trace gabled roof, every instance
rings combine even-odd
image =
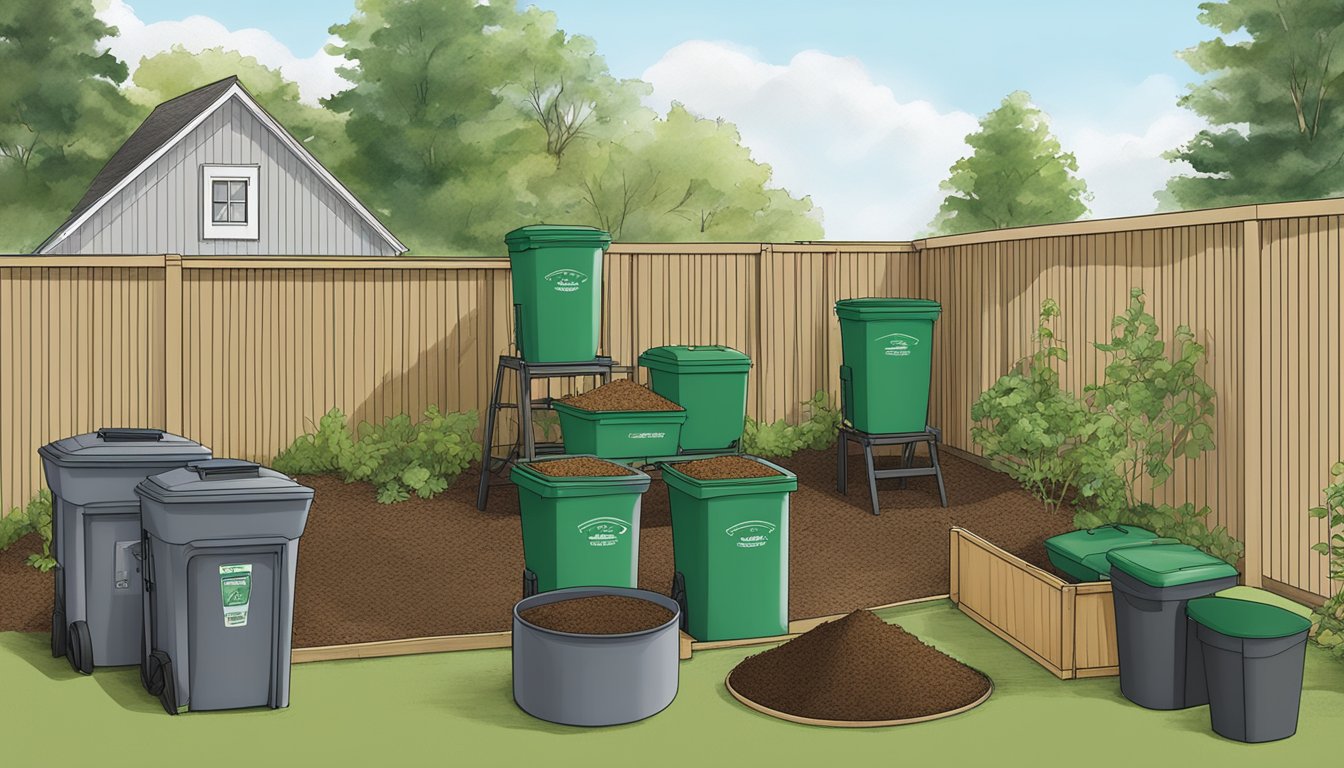
[[[218,109],[235,96],[307,166],[344,199],[381,236],[400,254],[408,250],[386,227],[297,140],[256,102],[234,75],[160,103],[117,151],[94,179],[67,219],[35,252],[42,253],[63,240],[91,217],[100,208]]]

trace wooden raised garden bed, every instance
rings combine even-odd
[[[950,545],[950,598],[964,613],[1045,667],[1060,679],[1098,677],[1118,674],[1115,619],[1110,582],[1070,583],[1003,550],[968,530],[952,527]]]

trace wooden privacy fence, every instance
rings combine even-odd
[[[817,390],[838,391],[839,329],[831,307],[839,297],[917,295],[942,301],[945,312],[936,327],[931,417],[951,446],[974,453],[968,411],[974,398],[1026,351],[1042,298],[1055,298],[1064,313],[1056,329],[1073,352],[1062,379],[1075,390],[1100,378],[1105,359],[1087,343],[1108,338],[1110,318],[1124,308],[1130,287],[1142,287],[1165,334],[1187,323],[1209,350],[1205,376],[1218,392],[1217,451],[1197,461],[1184,461],[1155,499],[1211,505],[1220,523],[1247,542],[1246,578],[1303,598],[1331,593],[1324,560],[1308,548],[1325,537],[1325,526],[1307,515],[1344,447],[1340,238],[1344,201],[1320,201],[1084,222],[897,243],[711,244],[615,245],[605,261],[603,352],[628,365],[647,347],[675,343],[724,343],[748,353],[754,362],[748,397],[749,415],[764,420],[799,417],[799,404]],[[184,258],[172,256],[0,257],[0,508],[17,505],[43,485],[35,448],[55,438],[107,425],[158,426],[198,439],[221,455],[268,461],[332,407],[369,422],[434,404],[448,410],[484,410],[497,356],[511,349],[512,313],[507,259]]]

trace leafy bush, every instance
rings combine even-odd
[[[16,507],[6,516],[0,519],[0,551],[7,550],[17,541],[33,531],[40,535],[42,542],[41,552],[30,554],[26,561],[29,565],[46,573],[57,564],[50,551],[52,538],[52,499],[49,491],[44,489],[34,496],[22,510]]]
[[[1127,312],[1112,319],[1112,330],[1118,330],[1109,343],[1093,343],[1094,348],[1111,355],[1102,384],[1085,387],[1092,409],[1111,418],[1124,445],[1116,457],[1128,507],[1136,506],[1135,485],[1144,474],[1151,478],[1155,487],[1164,483],[1172,473],[1175,458],[1197,458],[1201,453],[1214,449],[1212,419],[1215,413],[1215,390],[1197,373],[1206,352],[1187,325],[1177,326],[1170,359],[1153,316],[1145,311],[1142,289],[1131,289]]]
[[[1327,540],[1313,545],[1313,549],[1329,558],[1329,577],[1334,580],[1344,580],[1344,462],[1337,462],[1330,470],[1332,476],[1338,479],[1324,489],[1325,503],[1310,510],[1311,516],[1328,520]],[[1316,643],[1330,650],[1335,657],[1344,660],[1344,589],[1337,593],[1313,614],[1313,624],[1312,635]]]
[[[1109,420],[1096,418],[1081,400],[1059,387],[1059,376],[1051,363],[1069,359],[1066,347],[1057,340],[1050,326],[1060,313],[1057,303],[1049,299],[1042,302],[1038,326],[1032,337],[1035,348],[975,400],[970,415],[979,424],[971,429],[972,437],[997,469],[1006,473],[1053,510],[1082,496],[1116,495],[1112,457],[1115,446]]]
[[[789,425],[782,418],[771,424],[762,424],[750,418],[746,419],[742,441],[743,449],[748,453],[764,457],[787,457],[802,449],[821,450],[833,446],[843,417],[839,409],[833,406],[830,396],[824,391],[818,391],[808,400],[802,403],[806,418],[797,425]]]
[[[480,458],[480,446],[471,438],[478,422],[475,412],[445,414],[430,405],[420,421],[413,424],[406,414],[397,415],[380,424],[361,423],[357,434],[349,428],[345,414],[335,408],[323,416],[315,433],[301,436],[275,459],[274,468],[288,474],[339,474],[347,482],[364,481],[376,486],[380,503],[392,503],[408,499],[412,492],[426,500],[447,489],[472,461]]]

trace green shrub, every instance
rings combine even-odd
[[[445,414],[430,405],[419,422],[413,423],[406,414],[397,415],[380,424],[362,423],[357,432],[350,430],[346,416],[337,408],[323,416],[315,433],[301,436],[275,459],[273,467],[288,474],[338,474],[348,482],[364,481],[376,486],[379,502],[392,503],[408,499],[412,492],[426,500],[447,489],[472,461],[481,458],[480,446],[471,438],[478,422],[475,412]]]
[[[1333,580],[1344,580],[1344,462],[1337,462],[1330,470],[1332,476],[1338,479],[1323,490],[1326,503],[1310,510],[1311,516],[1328,520],[1327,540],[1313,545],[1313,549],[1329,558],[1329,577]],[[1329,650],[1336,658],[1344,660],[1344,589],[1342,589],[1313,613],[1312,637],[1317,644]]]
[[[765,457],[787,457],[801,449],[822,450],[834,445],[838,429],[843,417],[839,409],[833,406],[830,396],[824,391],[818,391],[809,400],[802,403],[806,419],[796,425],[789,425],[782,418],[771,424],[762,424],[750,418],[746,419],[742,441],[743,450],[750,454]]]
[[[52,537],[52,499],[49,491],[43,489],[31,499],[23,509],[13,508],[8,515],[0,519],[0,551],[7,550],[17,541],[30,533],[35,532],[40,535],[42,543],[41,553],[31,553],[25,562],[43,572],[48,571],[57,564],[50,552]]]
[[[1056,301],[1048,299],[1042,302],[1038,326],[1032,338],[1034,348],[974,401],[970,415],[978,424],[971,429],[972,438],[996,468],[1012,477],[1053,511],[1068,501],[1116,494],[1113,466],[1114,441],[1109,419],[1095,417],[1081,400],[1059,387],[1059,376],[1052,362],[1069,360],[1066,347],[1056,339],[1049,325],[1061,314]]]

